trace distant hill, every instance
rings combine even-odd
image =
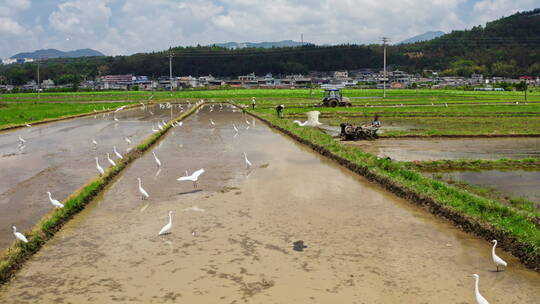
[[[68,51],[66,52],[55,49],[47,49],[37,50],[33,52],[27,52],[19,53],[11,57],[12,59],[29,58],[37,59],[41,58],[43,59],[56,58],[67,58],[88,57],[101,56],[105,56],[104,54],[98,51],[91,49],[80,49],[72,51]]]
[[[221,43],[213,44],[216,46],[222,47],[230,49],[253,48],[262,48],[285,47],[293,47],[302,46],[302,43],[291,40],[282,40],[284,41],[270,42],[261,42],[257,43],[249,42],[233,42]],[[310,43],[304,43],[305,45]]]
[[[441,36],[445,35],[445,33],[441,31],[428,31],[426,33],[409,38],[400,42],[399,44],[407,44],[420,42],[424,41],[428,41]]]

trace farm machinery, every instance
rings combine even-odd
[[[340,123],[341,130],[340,137],[344,140],[355,140],[362,139],[371,140],[379,138],[377,134],[378,127],[371,125],[356,126],[350,123]]]
[[[347,107],[352,105],[349,98],[342,96],[342,95],[339,89],[327,89],[326,88],[324,97],[322,101],[321,106],[331,107],[342,106]]]

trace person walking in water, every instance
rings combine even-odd
[[[252,97],[252,109],[255,109],[256,105],[256,101],[255,97]]]

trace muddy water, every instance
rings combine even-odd
[[[499,253],[510,265],[507,271],[496,273],[490,259],[490,244],[472,237],[306,149],[259,123],[247,130],[242,114],[202,111],[164,139],[154,150],[163,163],[159,175],[151,153],[132,163],[103,195],[63,228],[61,232],[27,263],[14,279],[0,290],[0,303],[243,303],[474,303],[472,272],[481,275],[480,288],[485,297],[496,303],[534,303],[540,296],[540,274],[525,269],[515,258],[503,252]],[[191,183],[175,181],[186,170],[190,172],[205,167],[197,192]],[[172,234],[160,237],[156,234],[166,222],[168,210],[174,211]],[[144,187],[151,196],[147,201],[140,200],[136,177],[142,177]],[[244,151],[256,168],[252,171],[246,169],[243,158]],[[301,251],[293,251],[293,243],[302,240],[306,247]],[[241,131],[234,138],[233,121]],[[210,117],[217,125],[210,128]]]
[[[442,173],[446,176],[445,179],[450,178],[454,180],[464,181],[468,183],[483,187],[493,188],[507,196],[514,197],[522,197],[540,204],[540,171],[533,171],[519,170],[511,171],[487,170],[485,171],[449,171]]]
[[[12,224],[23,230],[30,229],[38,219],[51,210],[52,206],[49,202],[46,192],[50,191],[55,199],[62,200],[97,174],[94,157],[98,156],[102,167],[106,168],[109,164],[106,158],[106,152],[111,153],[111,158],[116,159],[112,148],[115,144],[120,153],[124,153],[129,146],[123,137],[129,136],[133,145],[152,133],[152,123],[162,120],[169,120],[171,109],[160,110],[158,106],[152,106],[143,111],[139,108],[116,113],[104,114],[46,124],[0,133],[0,250],[8,246],[14,239],[11,229]],[[19,136],[26,140],[24,148],[18,148]],[[173,107],[173,115],[177,116],[181,110]],[[94,150],[92,139],[98,141],[98,146]]]
[[[462,138],[458,139],[450,138],[423,138],[379,139],[372,141],[350,141],[345,144],[357,146],[364,151],[378,155],[380,157],[390,157],[395,160],[404,161],[425,161],[445,159],[493,159],[508,158],[517,159],[531,157],[540,157],[540,138]]]

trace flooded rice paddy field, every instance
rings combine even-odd
[[[403,161],[427,161],[447,159],[482,159],[491,160],[503,158],[518,159],[530,157],[540,157],[540,138],[536,137],[524,137],[512,138],[507,138],[393,138],[389,139],[381,138],[374,141],[344,141],[345,144],[358,147],[362,150],[376,155],[380,157],[389,157],[394,160]]]
[[[106,156],[107,151],[114,160],[113,146],[117,146],[118,152],[123,153],[130,147],[135,145],[152,133],[152,125],[162,120],[168,121],[171,116],[177,117],[181,110],[176,107],[169,109],[161,109],[157,106],[149,106],[143,110],[139,108],[92,116],[39,125],[0,133],[0,214],[0,250],[9,246],[13,240],[12,225],[23,231],[31,228],[45,214],[53,208],[48,199],[46,191],[51,191],[53,198],[61,201],[97,174],[94,156],[99,157],[100,165],[105,168],[109,166]],[[19,136],[26,141],[23,148],[19,146]],[[130,137],[131,145],[125,141],[124,137]],[[98,142],[97,148],[92,143],[92,138]]]
[[[442,173],[444,180],[463,181],[478,186],[486,188],[491,188],[509,197],[521,197],[534,202],[540,206],[540,171],[518,170],[509,171],[493,170],[487,170],[483,171],[446,171]]]
[[[472,272],[481,275],[480,288],[486,298],[496,303],[534,303],[540,296],[540,275],[523,267],[517,259],[499,250],[499,255],[510,263],[507,271],[496,273],[490,257],[490,243],[461,232],[457,228],[337,165],[250,118],[250,129],[241,113],[211,111],[206,108],[186,120],[183,127],[173,129],[154,149],[164,166],[159,171],[150,152],[131,164],[104,193],[71,221],[29,261],[10,283],[0,288],[0,303],[210,303],[397,303],[472,303],[474,299]],[[176,181],[187,169],[190,173],[200,168],[206,169],[196,190],[191,183]],[[166,223],[168,210],[173,210],[172,234],[158,237],[158,231]],[[150,198],[142,201],[137,188],[137,177],[141,177]],[[242,152],[247,154],[255,169],[247,169]],[[293,242],[304,242],[303,251],[293,250]],[[235,136],[233,123],[238,127],[240,133]]]

